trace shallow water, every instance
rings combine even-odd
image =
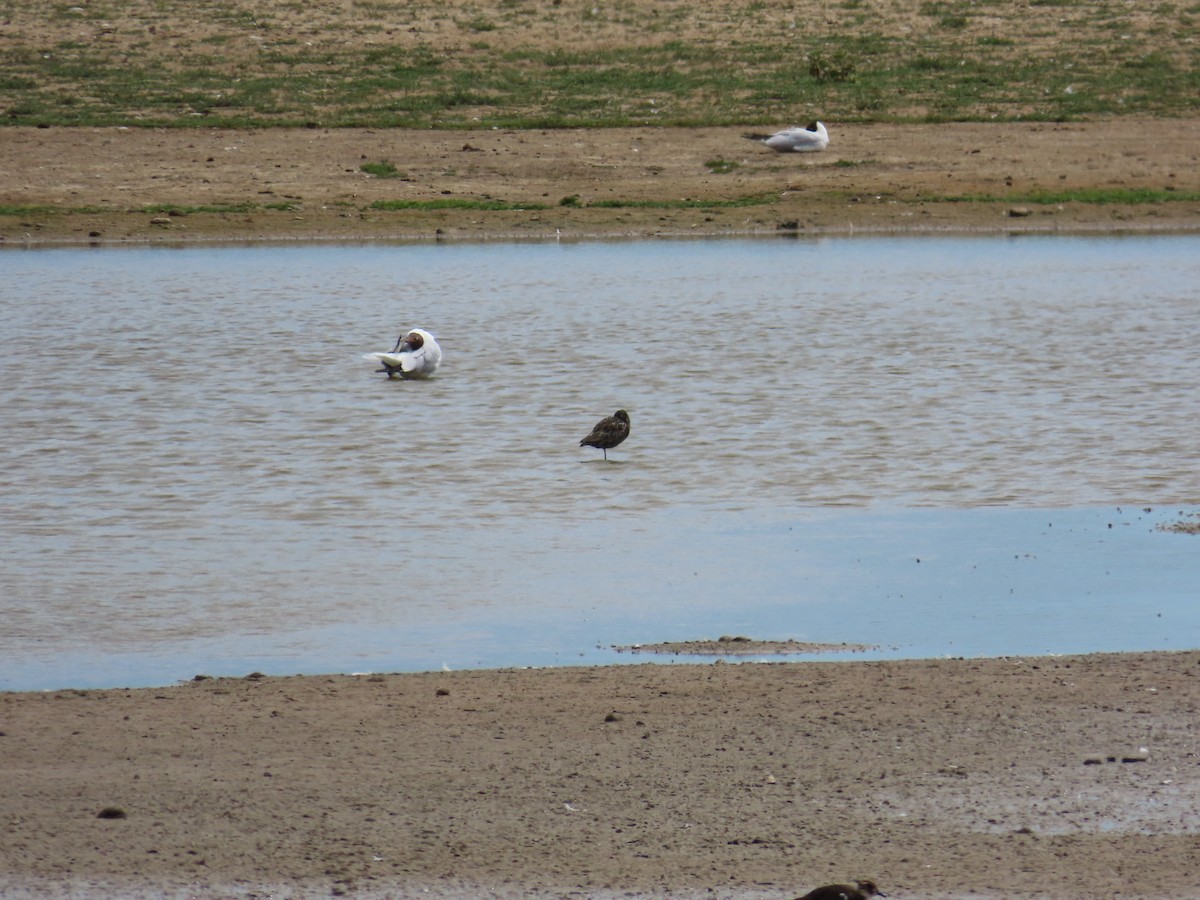
[[[0,689],[164,683],[200,672],[375,670],[614,661],[610,645],[744,633],[760,638],[877,643],[875,655],[916,656],[1200,647],[1198,538],[1154,529],[1195,511],[1200,427],[1193,402],[1200,377],[1200,237],[889,239],[3,251],[0,255],[2,362]],[[438,333],[446,362],[431,382],[388,381],[360,357],[416,324]],[[609,457],[576,445],[594,422],[621,406],[631,412],[633,435]]]

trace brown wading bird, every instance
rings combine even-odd
[[[580,446],[587,446],[602,449],[605,460],[607,457],[606,450],[615,447],[624,441],[629,436],[631,423],[628,413],[622,409],[616,411],[613,415],[602,419],[585,438],[580,441]]]
[[[796,900],[869,900],[871,896],[887,897],[883,892],[879,890],[874,882],[869,880],[861,880],[851,884],[836,884],[819,887],[800,897]]]

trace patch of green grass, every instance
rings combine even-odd
[[[769,205],[778,199],[776,194],[760,194],[728,200],[682,198],[678,200],[631,200],[613,199],[599,200],[588,203],[587,207],[612,209],[627,208],[650,209],[696,209],[719,208],[741,208],[765,205]]]
[[[199,127],[327,126],[438,128],[758,125],[816,117],[829,121],[1059,120],[1098,115],[1191,115],[1200,92],[1200,53],[1193,39],[1199,7],[1160,2],[1144,17],[1119,4],[1040,0],[1020,5],[994,0],[921,0],[897,10],[865,0],[839,0],[843,17],[829,17],[815,0],[786,5],[793,27],[780,27],[780,5],[759,0],[728,0],[719,5],[530,3],[526,0],[485,0],[449,7],[364,0],[303,8],[306,26],[299,35],[291,21],[302,8],[210,0],[140,0],[136,14],[109,0],[80,5],[7,0],[4,17],[13,24],[0,53],[0,124]],[[927,27],[907,27],[915,10]],[[201,16],[206,28],[188,29]]]
[[[777,197],[773,194],[761,194],[728,200],[697,199],[605,199],[584,203],[577,197],[567,197],[558,202],[560,206],[579,208],[620,209],[624,208],[659,209],[737,208],[766,205],[776,201]],[[410,210],[467,209],[497,211],[535,211],[549,209],[546,205],[538,203],[518,203],[494,200],[456,199],[447,198],[430,200],[378,200],[371,203],[370,208],[380,210]]]
[[[25,217],[38,216],[61,212],[59,208],[51,206],[39,205],[22,205],[0,204],[0,216]]]
[[[709,170],[715,174],[728,174],[740,167],[740,163],[733,161],[722,159],[707,160],[704,164]]]
[[[394,164],[386,160],[378,162],[370,162],[364,163],[360,166],[360,170],[368,174],[381,178],[395,178],[404,179],[408,177],[405,174],[399,171]]]
[[[270,203],[241,203],[194,205],[162,204],[145,205],[138,208],[138,212],[149,215],[170,215],[185,216],[191,214],[241,214],[263,210],[282,211],[294,211],[298,206],[291,202],[281,201]],[[41,205],[0,205],[0,216],[22,217],[55,214],[103,214],[122,210],[118,207],[85,206],[81,207],[57,207]]]
[[[836,50],[831,53],[815,52],[809,57],[808,75],[817,82],[849,82],[854,80],[857,67],[855,60],[843,50]]]
[[[141,207],[141,211],[148,214],[166,214],[183,215],[207,213],[212,214],[240,214],[262,210],[290,211],[296,208],[295,204],[287,202],[263,203],[245,203],[192,205],[161,204],[155,205],[148,205]]]
[[[380,210],[425,210],[458,209],[498,211],[532,211],[548,209],[548,205],[535,203],[514,203],[505,201],[448,198],[429,200],[408,200],[404,199],[378,200],[371,203],[370,208]]]
[[[478,16],[469,20],[458,22],[458,26],[463,29],[475,32],[486,32],[496,30],[498,26],[490,20],[482,16]]]
[[[920,7],[920,13],[932,17],[942,29],[961,29],[966,27],[968,23],[967,11],[971,8],[966,4],[942,2],[923,2]]]
[[[936,199],[946,202],[992,202],[1019,203],[1035,205],[1054,205],[1072,203],[1129,205],[1174,202],[1200,202],[1200,192],[1148,189],[1104,188],[1050,191],[1040,190],[1008,195],[978,194],[942,196]]]
[[[143,206],[142,211],[152,215],[192,216],[206,212],[218,215],[243,214],[241,212],[255,212],[261,210],[273,210],[285,212],[296,209],[296,204],[283,201],[276,203],[213,203],[190,206],[182,206],[172,203],[165,203]]]

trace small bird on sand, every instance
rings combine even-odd
[[[884,893],[878,889],[875,883],[869,880],[859,880],[852,884],[835,884],[819,887],[800,897],[796,900],[869,900],[872,896],[887,897]]]
[[[629,436],[631,424],[629,414],[625,410],[621,409],[599,421],[588,435],[580,441],[580,446],[587,446],[602,449],[605,460],[607,457],[606,450],[615,447],[624,441]]]
[[[795,127],[782,130],[770,135],[750,133],[742,135],[748,139],[762,143],[778,152],[813,152],[825,150],[829,144],[829,135],[823,123],[815,120],[805,128]]]

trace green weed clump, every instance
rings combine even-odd
[[[460,210],[521,211],[542,210],[550,208],[544,204],[530,203],[516,203],[497,200],[481,200],[465,198],[441,198],[429,200],[404,199],[376,200],[371,205],[371,209],[384,210],[432,210],[455,209]]]
[[[1071,203],[1102,205],[1123,205],[1154,204],[1170,202],[1200,202],[1200,191],[1179,191],[1163,189],[1088,188],[1073,190],[1037,190],[1003,195],[989,194],[975,194],[953,195],[931,198],[946,202],[999,202],[1035,205],[1061,205]]]
[[[408,176],[398,170],[394,164],[389,161],[384,160],[379,162],[370,162],[364,163],[360,166],[360,170],[367,174],[382,178],[391,178],[404,179]]]

